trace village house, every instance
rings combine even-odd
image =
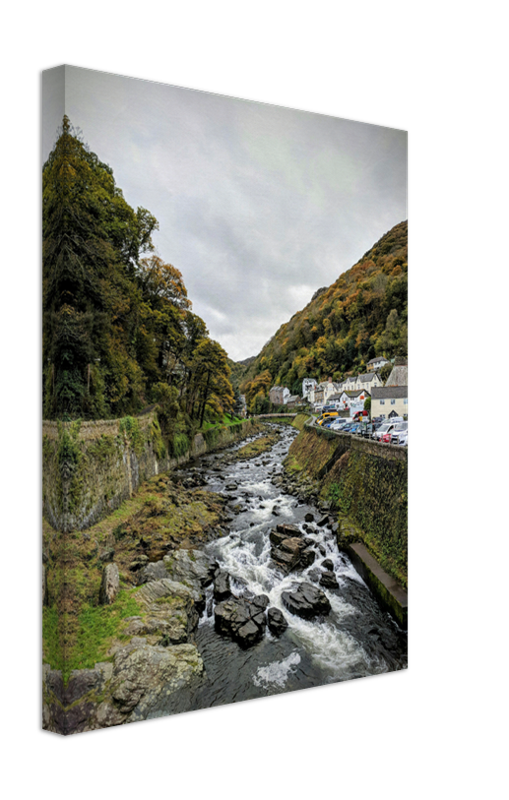
[[[390,363],[389,360],[382,356],[380,356],[372,359],[367,363],[366,368],[368,372],[373,371],[377,371],[382,368],[385,364]]]
[[[311,390],[313,390],[317,385],[317,381],[313,378],[304,378],[302,382],[302,396],[305,400]]]
[[[290,396],[290,392],[288,388],[279,386],[273,386],[269,392],[269,396],[270,402],[276,405],[281,405],[285,404],[287,400]]]
[[[356,381],[356,390],[361,390],[365,389],[371,392],[374,387],[382,387],[384,384],[377,372],[371,372],[358,375]]]
[[[387,386],[379,387],[373,389],[371,396],[371,418],[378,417],[388,418],[392,416],[408,417],[408,386]]]

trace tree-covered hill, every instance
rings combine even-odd
[[[106,418],[134,414],[150,403],[158,402],[169,420],[182,419],[184,427],[202,423],[207,414],[220,415],[232,410],[234,400],[225,350],[209,338],[205,323],[193,313],[181,273],[154,254],[151,236],[159,223],[145,208],[132,209],[115,183],[112,168],[100,161],[75,133],[65,116],[57,141],[43,168],[43,405],[45,418]]]
[[[388,358],[407,355],[407,294],[408,224],[404,220],[387,233],[350,269],[345,272],[329,287],[316,292],[308,305],[281,327],[248,368],[240,385],[250,407],[253,411],[274,384],[287,386],[292,393],[300,394],[302,379],[306,376],[324,380],[330,376],[337,382],[352,372],[364,371],[369,360],[381,354]]]

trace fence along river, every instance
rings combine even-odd
[[[273,637],[267,628],[263,640],[248,650],[215,632],[213,589],[208,587],[205,608],[195,635],[197,645],[204,662],[206,676],[197,683],[172,695],[151,712],[151,717],[239,701],[403,669],[407,666],[407,635],[380,605],[344,553],[338,550],[334,533],[329,525],[319,527],[316,522],[321,515],[318,510],[281,491],[272,482],[272,478],[282,472],[282,462],[297,431],[288,426],[278,426],[281,430],[281,438],[270,451],[252,460],[222,464],[222,453],[203,456],[194,471],[207,481],[206,489],[228,496],[232,505],[241,506],[231,522],[229,535],[207,544],[205,550],[230,576],[232,593],[238,597],[263,594],[269,596],[269,605],[283,611],[289,626],[280,638]],[[307,525],[306,536],[313,541],[315,563],[303,570],[285,575],[271,559],[270,531],[278,523],[292,523],[302,529],[306,514],[312,513],[315,521]],[[281,595],[303,580],[317,585],[317,568],[324,559],[330,559],[339,589],[328,589],[321,586],[331,605],[330,614],[317,620],[305,620],[289,612],[282,602]],[[229,450],[233,451],[244,445],[245,441]],[[234,493],[225,487],[237,486]]]

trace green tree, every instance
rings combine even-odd
[[[135,265],[143,252],[151,248],[151,233],[158,223],[144,208],[134,212],[125,201],[113,178],[112,170],[89,151],[73,130],[69,120],[65,115],[57,142],[43,169],[43,336],[44,410],[48,418],[64,415],[92,417],[127,411],[136,407],[143,392],[142,374],[135,358],[134,348],[139,320],[140,292],[134,280]]]

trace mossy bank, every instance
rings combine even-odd
[[[338,544],[346,549],[356,542],[361,542],[382,568],[403,587],[407,587],[408,575],[407,546],[407,449],[384,445],[344,434],[337,434],[311,426],[298,426],[302,430],[292,444],[284,464],[286,470],[297,484],[306,484],[309,491],[313,491],[320,502],[326,503],[336,518],[338,525]]]

